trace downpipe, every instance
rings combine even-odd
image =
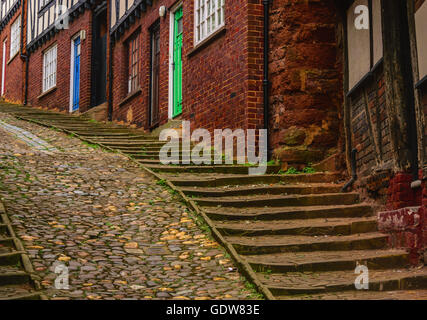
[[[266,130],[267,138],[267,159],[270,160],[271,158],[270,142],[269,135],[269,111],[270,107],[269,98],[269,89],[270,85],[269,80],[269,27],[270,5],[272,2],[272,0],[263,0],[264,12],[264,39],[263,66],[264,71],[263,74],[263,94],[264,128]]]
[[[347,192],[348,189],[356,182],[358,178],[357,173],[357,162],[356,160],[357,150],[355,147],[351,152],[351,166],[352,176],[350,180],[345,184],[341,190],[341,192]]]

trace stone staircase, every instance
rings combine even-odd
[[[37,281],[34,281],[33,270],[30,262],[20,241],[16,236],[13,230],[9,219],[2,203],[0,201],[0,300],[19,300],[23,299],[28,300],[40,300],[43,296],[40,291],[40,287]]]
[[[178,192],[193,209],[203,217],[215,237],[226,247],[241,270],[268,299],[425,299],[427,295],[427,267],[409,268],[408,253],[404,250],[389,249],[387,242],[387,236],[377,231],[377,219],[371,206],[361,203],[357,193],[340,193],[344,181],[339,174],[334,172],[324,172],[294,175],[278,174],[280,168],[275,165],[268,167],[267,174],[260,176],[248,176],[248,166],[239,165],[198,166],[190,165],[162,165],[156,157],[162,145],[155,137],[144,135],[137,131],[118,126],[93,123],[80,118],[9,105],[1,105],[0,111],[14,113],[16,117],[59,129],[92,143],[96,143],[107,149],[123,153],[139,163],[164,183]],[[369,290],[355,290],[356,276],[355,269],[359,264],[369,268]]]

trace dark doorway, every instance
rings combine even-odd
[[[94,11],[93,26],[93,39],[92,62],[92,78],[91,101],[91,107],[96,106],[105,102],[106,100],[106,87],[107,83],[106,79],[107,55],[107,13],[106,2],[102,2]]]
[[[160,67],[160,24],[156,23],[151,29],[150,44],[151,50],[150,67],[151,65],[150,76],[150,128],[157,126],[159,122],[159,89]]]

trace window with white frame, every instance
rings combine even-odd
[[[11,35],[10,54],[10,58],[14,57],[18,52],[20,48],[20,37],[21,21],[20,17],[18,17],[11,27]]]
[[[43,63],[43,92],[44,92],[56,86],[57,63],[57,44],[46,51],[44,52]]]
[[[224,14],[225,0],[195,0],[195,43],[198,44],[223,26],[224,26],[225,22]]]

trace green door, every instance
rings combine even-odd
[[[182,56],[183,34],[183,12],[182,7],[175,12],[174,33],[174,44],[173,67],[173,118],[182,113]]]

